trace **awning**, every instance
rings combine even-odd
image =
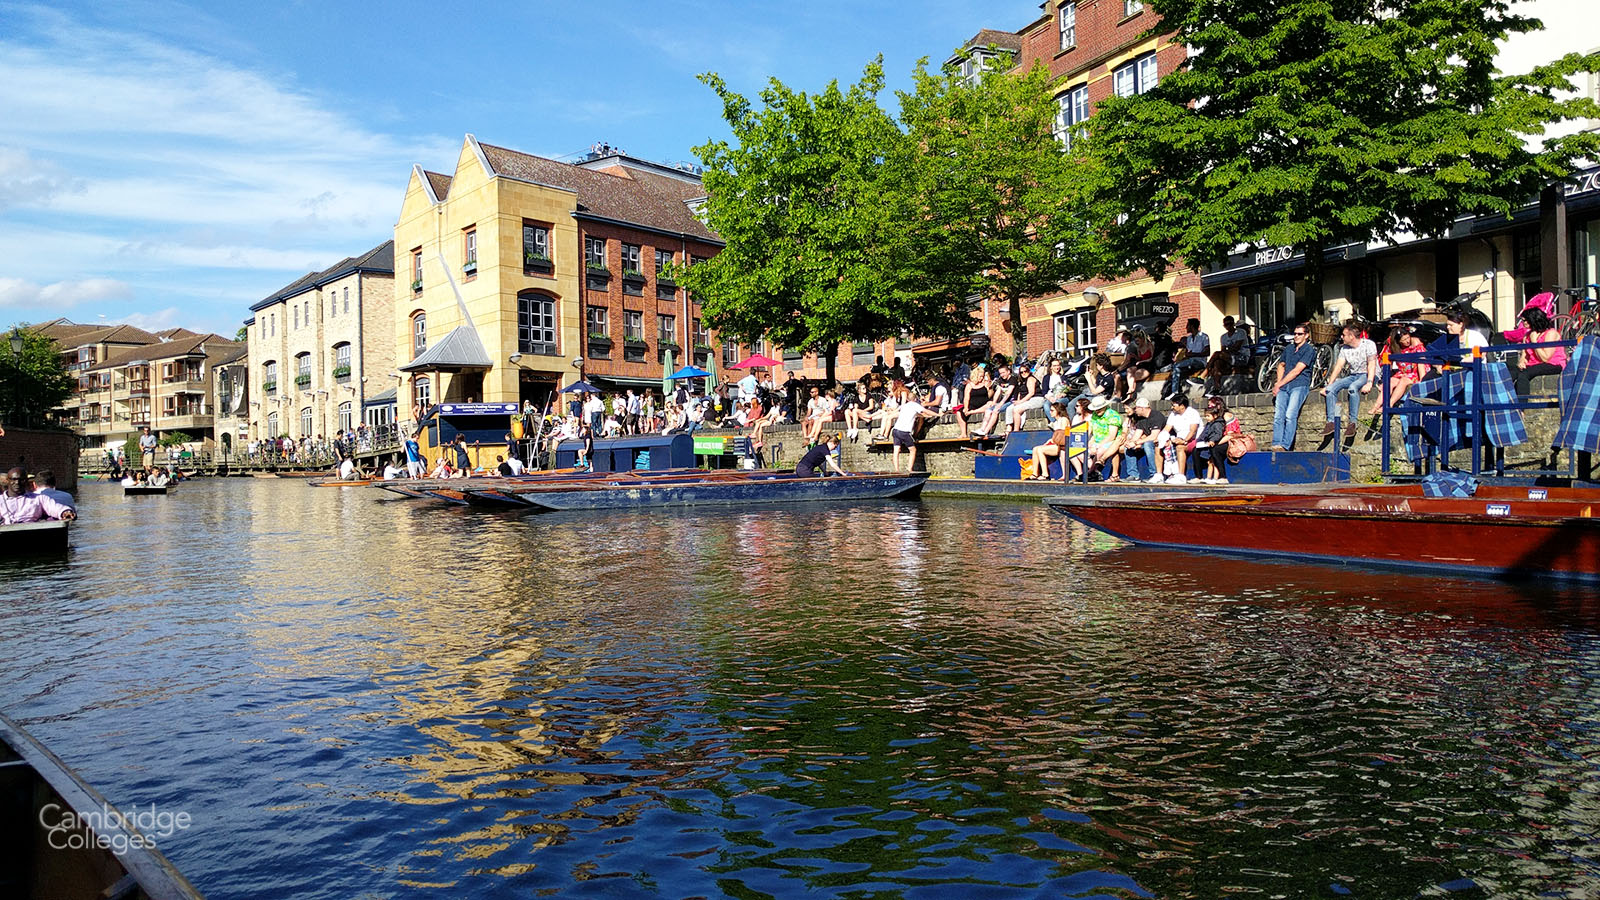
[[[363,404],[363,408],[397,404],[397,389],[392,387],[368,399],[364,399]]]
[[[661,378],[646,378],[589,374],[587,380],[602,386],[615,386],[619,388],[643,388],[657,391],[661,386]]]
[[[432,371],[457,372],[492,368],[493,363],[475,328],[469,324],[463,324],[450,332],[442,339],[428,348],[412,361],[398,367],[401,372],[421,372]]]

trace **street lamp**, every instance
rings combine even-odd
[[[10,337],[10,347],[14,356],[20,357],[22,351],[24,340],[19,327],[14,326],[13,331]]]

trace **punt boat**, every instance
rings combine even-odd
[[[717,504],[752,504],[916,498],[929,477],[928,473],[870,473],[828,477],[802,477],[788,472],[754,472],[735,477],[643,479],[633,483],[552,485],[510,491],[516,499],[540,511],[629,509]]]
[[[315,487],[356,487],[370,485],[373,481],[370,479],[357,479],[346,481],[336,480],[314,481],[307,482],[308,485]]]
[[[719,473],[700,469],[638,470],[619,472],[592,472],[587,470],[570,469],[508,477],[484,477],[441,479],[416,479],[374,480],[371,486],[407,497],[441,499],[454,503],[471,503],[496,506],[523,505],[498,496],[498,492],[529,486],[572,482],[609,481],[619,482],[653,478],[714,475]],[[730,473],[736,470],[722,470]]]
[[[37,522],[4,525],[0,525],[0,557],[29,557],[65,553],[69,546],[70,523],[66,521],[45,520]]]
[[[133,486],[123,486],[124,496],[161,495],[166,495],[169,491],[170,485],[159,486],[139,485]]]
[[[1471,498],[1425,497],[1415,485],[1375,489],[1351,488],[1325,493],[1281,494],[1244,493],[1202,496],[1156,495],[1125,499],[1057,498],[1048,502],[1055,510],[1100,531],[1146,546],[1390,568],[1429,570],[1482,577],[1516,579],[1532,577],[1600,581],[1600,519],[1595,518],[1600,492],[1582,489],[1485,487]]]
[[[148,840],[139,839],[107,813],[116,810],[59,759],[12,720],[0,714],[0,834],[8,838],[0,849],[0,896],[22,900],[30,898],[119,898],[123,900],[201,900],[202,896]],[[69,817],[101,822],[93,833],[59,828]],[[47,832],[45,823],[58,828]]]

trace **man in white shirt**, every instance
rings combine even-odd
[[[1128,348],[1127,339],[1129,334],[1129,330],[1128,326],[1120,326],[1113,337],[1107,341],[1105,352],[1112,355],[1119,354],[1125,354]]]
[[[356,469],[353,459],[347,456],[341,461],[339,468],[339,479],[342,481],[351,481],[355,479]]]
[[[922,395],[913,395],[907,397],[898,407],[891,434],[893,449],[892,469],[899,472],[898,462],[901,448],[908,450],[908,473],[914,469],[917,453],[916,430],[922,418],[937,418],[937,414],[926,409],[919,401]]]
[[[1320,390],[1326,401],[1326,421],[1322,438],[1324,445],[1335,435],[1339,393],[1346,393],[1348,400],[1348,417],[1345,428],[1345,441],[1354,441],[1358,428],[1359,404],[1361,396],[1370,393],[1378,381],[1378,352],[1374,343],[1364,336],[1357,325],[1349,324],[1341,329],[1342,344],[1329,375],[1327,385]]]
[[[395,480],[401,478],[404,472],[395,465],[395,461],[391,458],[386,464],[382,472],[382,480]]]
[[[1165,458],[1165,449],[1171,447],[1175,458],[1175,470],[1168,474],[1165,484],[1186,484],[1186,476],[1188,455],[1197,439],[1203,424],[1200,413],[1191,407],[1186,396],[1181,393],[1171,399],[1171,411],[1168,416],[1167,423],[1157,439]]]
[[[141,451],[143,467],[148,468],[154,464],[154,457],[158,444],[158,440],[152,433],[149,427],[145,425],[142,429],[138,444]]]
[[[512,476],[519,476],[523,474],[525,470],[525,466],[520,458],[513,456],[506,460],[511,470]]]

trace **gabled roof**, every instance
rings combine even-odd
[[[106,326],[94,325],[85,325],[72,322],[65,318],[58,318],[51,321],[32,326],[28,329],[34,333],[52,339],[66,346],[79,346],[76,337],[102,329]]]
[[[176,340],[198,336],[199,333],[195,332],[179,327],[168,329],[155,333],[164,340]]]
[[[721,245],[721,239],[698,219],[687,203],[705,196],[704,187],[697,181],[678,175],[659,174],[642,167],[590,169],[475,141],[469,137],[481,151],[492,176],[503,176],[573,192],[577,196],[578,216],[637,226]]]
[[[287,299],[358,272],[392,275],[394,271],[392,239],[356,257],[347,257],[321,271],[308,273],[266,298],[252,305],[250,309],[255,312]]]
[[[62,346],[67,348],[101,344],[145,345],[159,343],[163,338],[130,325],[114,325],[82,326],[62,320],[51,324],[43,333],[53,338]],[[65,337],[58,334],[70,335]]]
[[[447,199],[450,187],[453,180],[452,176],[424,170],[422,174],[427,180],[428,184],[436,199],[441,201]]]
[[[215,334],[198,334],[191,337],[168,341],[157,341],[147,345],[127,347],[110,353],[105,360],[94,366],[88,371],[99,371],[119,368],[132,364],[187,357],[202,354],[210,358],[224,355],[244,346]]]
[[[457,327],[410,362],[398,367],[402,372],[457,371],[468,369],[486,369],[492,367],[493,362],[475,328],[468,323]]]
[[[1022,36],[1016,33],[990,29],[982,29],[977,34],[962,45],[964,49],[981,49],[993,46],[999,49],[1015,53],[1020,53],[1022,46]]]

